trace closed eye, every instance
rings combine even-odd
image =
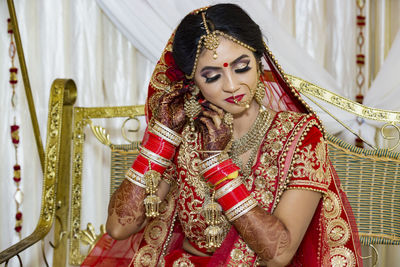
[[[214,75],[210,77],[206,75],[203,75],[204,79],[205,77],[205,82],[207,83],[211,83],[217,80],[221,77],[221,74],[217,74],[215,75]]]
[[[242,73],[246,72],[251,69],[250,65],[249,67],[250,61],[245,61],[247,62],[242,62],[237,64],[237,67],[239,68],[235,69],[236,74],[237,73]]]

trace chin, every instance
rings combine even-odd
[[[226,106],[223,108],[226,112],[230,113],[235,116],[242,114],[247,110],[245,107],[241,107],[237,105],[233,104],[232,105]]]

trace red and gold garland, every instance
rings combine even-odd
[[[358,67],[358,72],[356,76],[356,82],[358,89],[358,93],[356,96],[356,101],[362,105],[364,97],[362,91],[365,81],[365,76],[364,72],[365,64],[365,56],[364,47],[365,41],[364,30],[366,23],[366,16],[362,14],[365,4],[365,0],[356,0],[358,10],[357,15],[357,20],[356,22],[358,30],[357,43],[358,50],[356,56],[356,63]],[[363,148],[364,146],[363,141],[360,137],[356,137],[355,143],[357,147]]]
[[[11,61],[11,67],[9,70],[10,74],[10,78],[9,82],[12,90],[11,100],[11,104],[13,111],[13,123],[10,127],[11,135],[11,140],[15,150],[15,163],[13,167],[13,179],[15,183],[16,187],[16,191],[14,197],[16,204],[16,213],[15,217],[16,221],[14,229],[17,233],[21,240],[22,220],[22,213],[20,209],[23,201],[23,193],[20,187],[21,177],[21,167],[18,163],[18,147],[20,140],[19,134],[19,130],[20,126],[16,122],[17,106],[17,102],[16,87],[18,80],[17,78],[18,70],[14,63],[16,53],[16,49],[14,41],[13,29],[12,24],[10,19],[7,19],[8,25],[7,29],[10,36],[9,54]]]

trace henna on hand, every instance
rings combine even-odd
[[[231,129],[222,119],[224,116],[224,111],[221,109],[211,104],[206,105],[202,105],[209,108],[201,112],[201,114],[199,117],[200,124],[200,128],[203,138],[204,146],[206,150],[214,151],[215,150],[224,150],[227,145],[231,140],[232,136]]]
[[[176,132],[180,132],[186,122],[186,119],[184,109],[185,94],[190,91],[190,87],[183,87],[181,89],[166,93],[161,96],[160,100],[160,104],[156,119],[169,128]]]
[[[137,226],[141,225],[145,219],[145,208],[143,204],[143,200],[145,196],[145,191],[142,187],[137,186],[126,180],[124,180],[120,186],[113,194],[110,200],[108,211],[108,216],[111,217],[114,213],[118,219],[118,223],[124,226],[127,224],[133,224]]]
[[[254,250],[255,253],[263,259],[268,261],[282,254],[290,245],[290,235],[284,224],[276,217],[268,214],[261,208],[257,206],[233,222],[233,224],[239,233],[250,248]]]

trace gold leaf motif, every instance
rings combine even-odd
[[[80,239],[84,244],[89,245],[89,247],[88,251],[90,252],[94,247],[97,242],[106,232],[104,224],[100,225],[100,232],[98,236],[96,233],[94,227],[92,223],[88,223],[87,226],[87,227],[85,230],[81,230],[79,235]]]
[[[332,267],[355,267],[356,263],[355,256],[353,252],[349,249],[345,247],[344,248],[343,246],[332,249],[330,254],[325,255],[330,258],[329,262],[330,262]]]
[[[293,177],[297,178],[300,177],[309,177],[309,180],[313,182],[324,183],[329,184],[330,178],[327,173],[328,169],[326,158],[327,153],[325,144],[322,136],[315,149],[316,150],[312,150],[312,146],[311,144],[303,148],[302,152],[298,158],[294,160],[295,167],[293,171]]]
[[[103,144],[109,146],[111,145],[109,134],[107,133],[106,129],[102,127],[97,125],[93,125],[93,123],[90,119],[89,124],[91,129],[96,138]]]
[[[189,257],[191,257],[186,253],[181,257],[175,261],[174,262],[172,266],[175,267],[195,267],[195,265],[190,261]]]
[[[265,204],[267,206],[272,203],[273,199],[273,194],[269,191],[265,191],[261,193],[261,199]]]
[[[134,265],[132,266],[138,267],[142,267],[155,266],[156,264],[156,254],[157,256],[156,250],[152,247],[148,245],[140,249],[135,257]]]
[[[329,244],[334,247],[335,246],[345,245],[349,239],[350,237],[350,229],[346,221],[345,221],[341,218],[337,218],[339,219],[335,219],[328,222],[327,231],[329,239],[328,240]]]
[[[341,211],[341,206],[340,201],[338,197],[332,191],[328,190],[327,194],[325,195],[323,200],[324,214],[326,218],[331,219],[337,218],[340,215]]]
[[[242,260],[244,256],[243,252],[239,249],[236,248],[231,251],[231,256],[234,261],[240,261]]]
[[[158,220],[153,220],[146,228],[144,235],[146,242],[150,245],[156,247],[160,245],[163,241],[165,238],[167,231],[167,226],[165,222]]]

